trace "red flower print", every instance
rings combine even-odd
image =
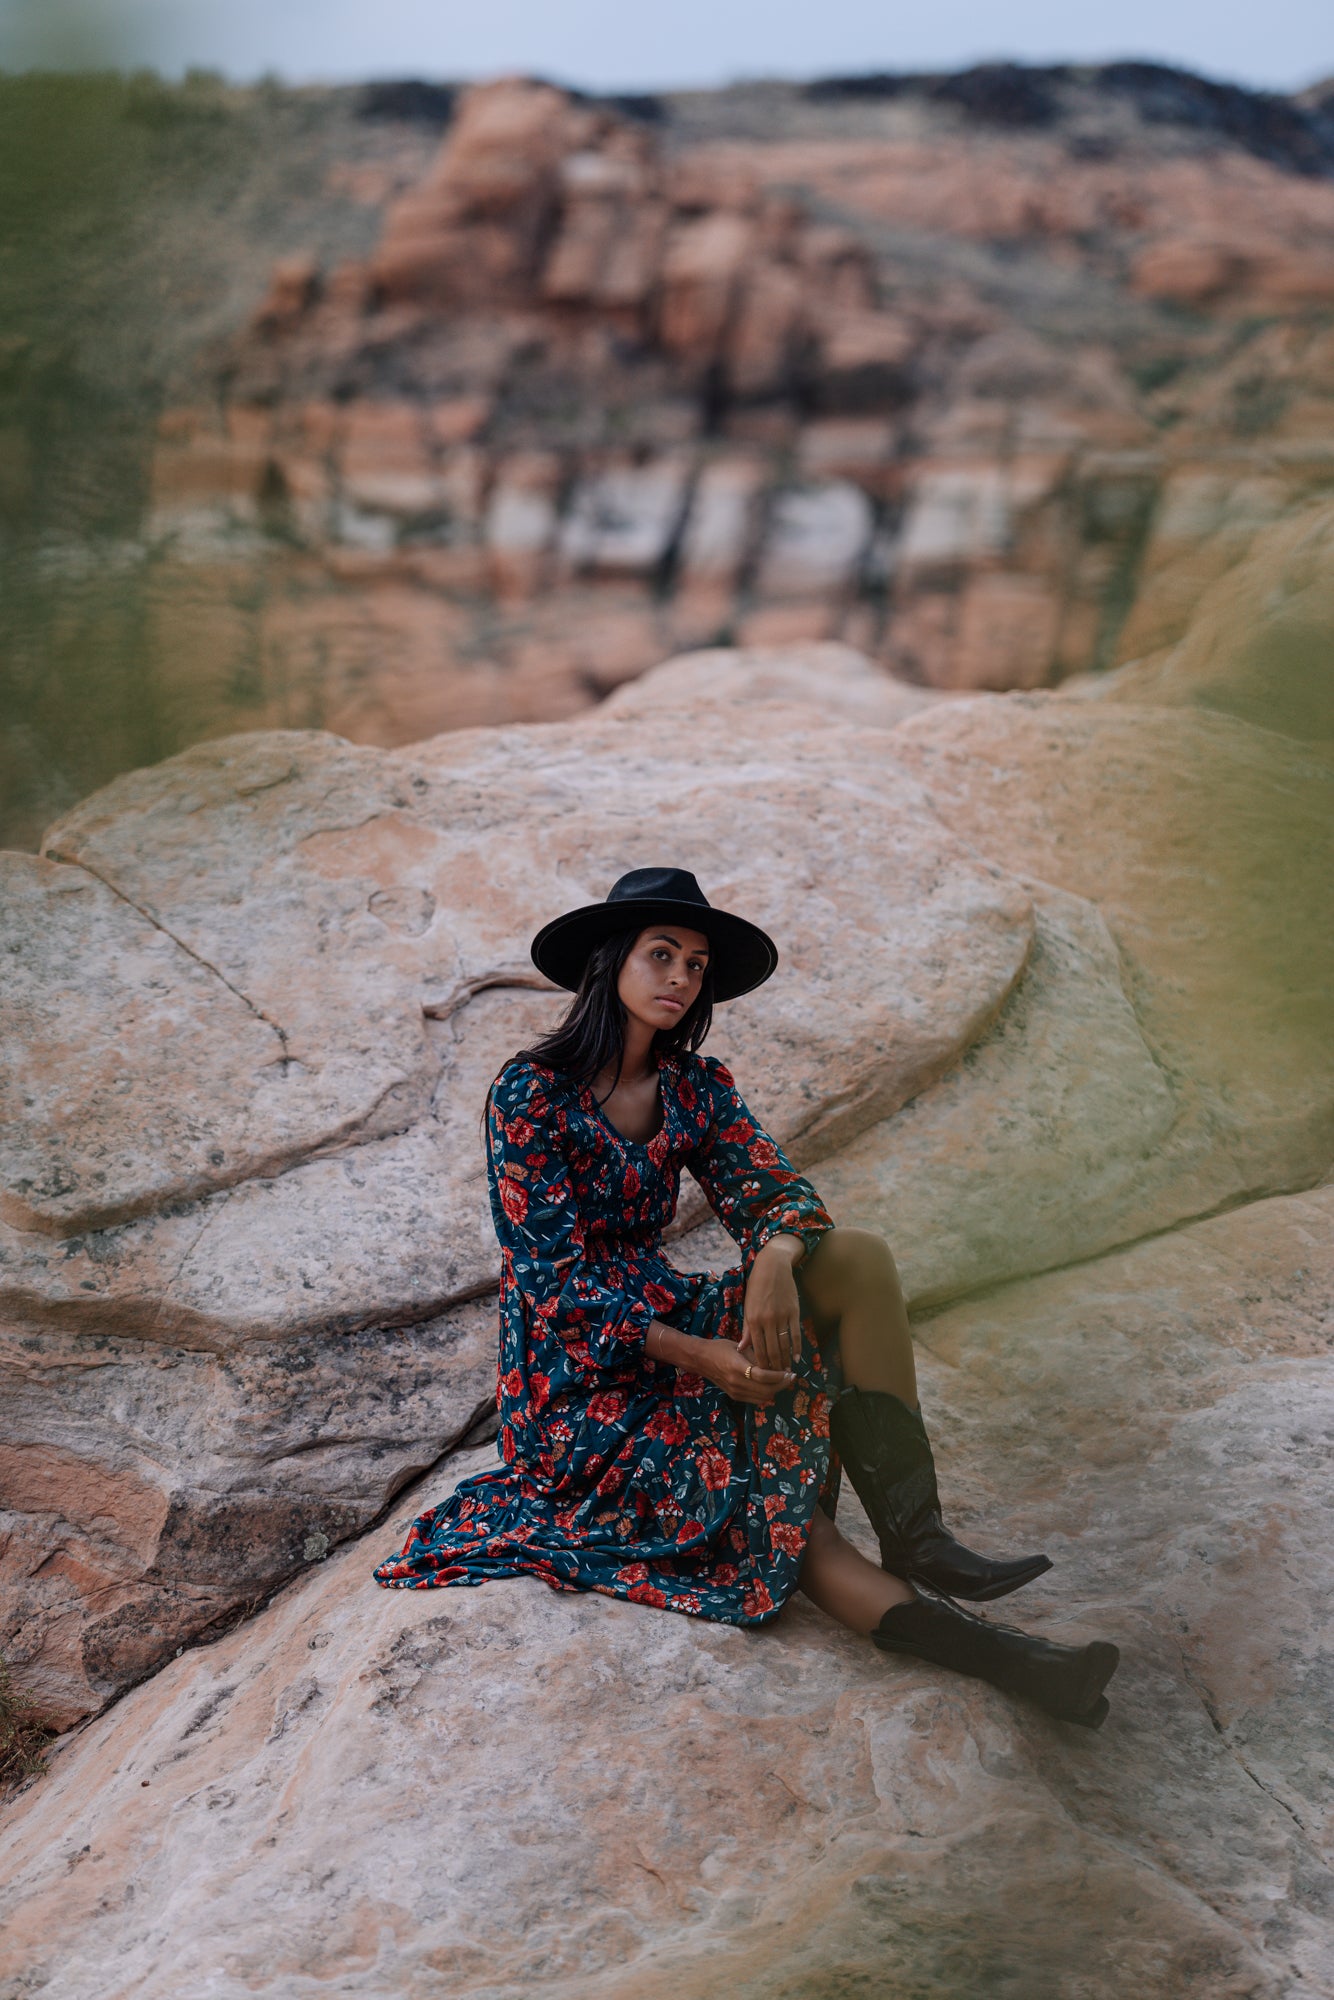
[[[822,1392],[816,1392],[811,1400],[810,1411],[810,1419],[811,1427],[816,1436],[823,1438],[829,1436],[830,1399]]]
[[[767,1519],[771,1520],[784,1512],[788,1504],[786,1496],[779,1494],[770,1494],[765,1497],[764,1504],[764,1511]]]
[[[791,1523],[780,1522],[773,1525],[770,1532],[772,1544],[783,1553],[794,1557],[801,1554],[805,1545],[805,1538],[800,1528]]]
[[[648,1568],[644,1562],[629,1564],[615,1572],[615,1581],[628,1586],[646,1582],[648,1574]]]
[[[801,1456],[800,1447],[791,1439],[782,1435],[775,1435],[768,1443],[766,1458],[784,1469],[789,1469],[798,1464]]]
[[[512,1432],[508,1426],[503,1426],[500,1435],[501,1453],[506,1463],[513,1463],[516,1456],[516,1448]]]
[[[697,1454],[696,1461],[705,1487],[711,1491],[721,1490],[729,1484],[731,1469],[729,1462],[722,1452],[712,1445],[707,1445]]]
[[[665,1286],[650,1281],[645,1284],[643,1294],[645,1300],[657,1313],[664,1313],[671,1310],[676,1303],[675,1295]]]
[[[677,1532],[676,1539],[678,1543],[688,1542],[703,1532],[703,1524],[698,1520],[692,1517],[683,1522]]]
[[[649,1605],[659,1608],[665,1608],[668,1601],[664,1592],[658,1588],[644,1583],[630,1588],[625,1595],[632,1601]]]
[[[528,1210],[528,1195],[526,1189],[506,1176],[498,1183],[501,1205],[508,1219],[515,1224],[522,1224],[526,1218]]]
[[[628,1403],[628,1396],[623,1391],[611,1390],[596,1394],[590,1398],[587,1407],[588,1417],[595,1423],[606,1425],[614,1424],[623,1415]]]
[[[683,1415],[671,1405],[663,1405],[650,1417],[645,1427],[647,1435],[670,1445],[683,1444],[689,1436],[689,1427]]]
[[[523,1378],[519,1369],[513,1368],[506,1373],[501,1380],[501,1387],[507,1397],[517,1400],[523,1395]]]
[[[743,1120],[734,1123],[720,1132],[719,1139],[726,1144],[750,1147],[755,1135],[755,1126],[748,1121]]]
[[[756,1579],[743,1595],[743,1609],[746,1616],[753,1618],[762,1616],[774,1610],[774,1603],[769,1591],[762,1579]]]
[[[533,1371],[529,1377],[529,1389],[531,1401],[534,1409],[539,1411],[546,1406],[550,1398],[550,1377],[539,1371]]]
[[[537,1128],[527,1120],[521,1117],[516,1117],[506,1125],[506,1137],[518,1146],[528,1146],[537,1135]]]
[[[625,1468],[614,1462],[607,1469],[597,1483],[595,1490],[600,1497],[606,1498],[616,1493],[624,1486],[627,1475]]]
[[[762,1135],[756,1135],[751,1141],[748,1148],[750,1161],[758,1167],[765,1168],[777,1167],[781,1164],[778,1150],[768,1138]]]

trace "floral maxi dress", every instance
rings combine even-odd
[[[488,1118],[489,1185],[502,1257],[498,1399],[502,1466],[462,1482],[452,1496],[414,1521],[403,1548],[373,1572],[388,1588],[472,1585],[523,1573],[559,1589],[593,1590],[733,1624],[756,1625],[772,1617],[795,1588],[816,1504],[832,1507],[838,1477],[829,1442],[829,1407],[839,1385],[835,1363],[820,1354],[807,1313],[796,1384],[766,1406],[740,1406],[702,1376],[648,1358],[643,1343],[654,1318],[695,1336],[740,1339],[745,1280],[757,1251],[776,1233],[796,1234],[810,1250],[833,1224],[814,1190],[752,1118],[727,1069],[715,1058],[685,1054],[660,1061],[663,1126],[647,1144],[626,1140],[600,1111],[590,1088],[528,1061],[508,1063],[492,1087]],[[661,1234],[676,1212],[682,1168],[694,1174],[715,1214],[741,1246],[744,1263],[717,1276],[681,1273],[663,1258]]]

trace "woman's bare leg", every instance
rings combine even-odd
[[[817,1507],[799,1579],[799,1589],[826,1613],[856,1632],[868,1634],[876,1629],[887,1610],[895,1605],[911,1602],[915,1594],[910,1586],[865,1557],[840,1534],[823,1510]]]
[[[844,1381],[857,1388],[893,1393],[914,1409],[918,1402],[912,1339],[903,1294],[889,1245],[870,1231],[841,1226],[824,1235],[801,1272],[802,1287],[819,1317],[838,1320],[840,1360]]]

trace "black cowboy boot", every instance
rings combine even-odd
[[[1038,1638],[1011,1627],[992,1623],[934,1593],[926,1593],[907,1604],[890,1607],[871,1636],[880,1650],[914,1656],[986,1681],[1007,1692],[1031,1700],[1055,1718],[1096,1729],[1104,1722],[1110,1708],[1102,1692],[1120,1662],[1117,1646],[1098,1640],[1079,1646],[1069,1646]]]
[[[831,1440],[879,1538],[882,1568],[905,1579],[918,1580],[953,1597],[983,1602],[999,1598],[1030,1582],[1053,1566],[1045,1554],[999,1562],[977,1555],[955,1540],[942,1524],[933,1457],[921,1415],[892,1393],[849,1388],[836,1397],[831,1414]]]

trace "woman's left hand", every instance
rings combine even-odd
[[[745,1293],[740,1350],[753,1356],[759,1366],[780,1370],[794,1367],[801,1352],[801,1307],[793,1270],[794,1259],[802,1253],[803,1245],[798,1237],[779,1236],[768,1241],[754,1258]]]

